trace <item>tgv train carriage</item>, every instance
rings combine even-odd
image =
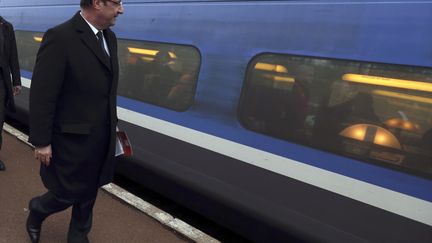
[[[296,240],[314,242],[432,242],[432,1],[236,1],[124,0],[125,14],[119,17],[114,29],[119,39],[118,47],[121,71],[118,92],[118,108],[119,126],[128,133],[134,148],[134,157],[119,160],[117,172],[148,187],[233,230],[255,242],[287,242]],[[29,88],[35,57],[44,33],[48,28],[69,18],[78,8],[78,1],[66,0],[13,1],[3,0],[0,4],[1,14],[15,25],[24,86]],[[25,121],[28,108],[28,88],[16,101],[21,111],[14,116]]]

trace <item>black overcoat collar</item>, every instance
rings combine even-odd
[[[80,14],[80,12],[77,12],[72,19],[73,22],[75,26],[76,30],[79,34],[79,36],[84,43],[88,46],[97,57],[110,71],[112,70],[111,66],[111,62],[103,52],[103,51],[99,44],[97,39],[89,25],[87,23]],[[106,34],[105,37],[108,43],[108,47],[110,51],[110,53],[112,52],[113,48],[112,47],[112,40],[110,40],[111,36],[108,34]],[[107,29],[103,32],[108,31]],[[111,58],[113,56],[111,53]]]

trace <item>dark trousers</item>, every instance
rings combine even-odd
[[[82,201],[70,200],[61,198],[53,193],[49,191],[48,192],[38,197],[33,198],[30,202],[29,206],[32,213],[36,215],[42,221],[50,215],[64,210],[71,206],[72,206],[72,215],[70,223],[69,228],[67,239],[67,243],[83,243],[88,242],[87,236],[90,231],[92,224],[92,213],[96,198],[97,194],[97,190],[94,194],[94,197],[86,201]]]

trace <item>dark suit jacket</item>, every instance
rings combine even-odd
[[[8,22],[1,17],[0,18],[0,31],[1,37],[0,43],[4,43],[0,48],[0,75],[3,75],[0,79],[5,82],[6,92],[6,107],[11,111],[15,111],[14,99],[13,98],[12,86],[17,86],[21,85],[20,70],[18,60],[17,48],[13,26]],[[0,86],[1,89],[4,86]],[[12,75],[12,81],[11,78],[11,73]]]
[[[116,108],[116,94],[118,79],[117,41],[114,33],[109,28],[103,32],[110,51],[110,59],[104,54],[92,30],[78,12],[72,19],[47,31],[44,36],[37,57],[32,79],[30,94],[30,132],[29,141],[34,145],[40,147],[51,144],[53,151],[52,163],[48,166],[41,165],[41,174],[42,180],[48,189],[65,197],[82,198],[99,186],[107,183],[112,180],[114,168],[115,134],[115,129],[117,121]]]

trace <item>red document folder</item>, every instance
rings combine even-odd
[[[116,150],[115,155],[117,156],[121,155],[128,156],[132,156],[133,152],[130,141],[129,140],[126,133],[123,131],[116,131],[117,138],[116,139]]]

